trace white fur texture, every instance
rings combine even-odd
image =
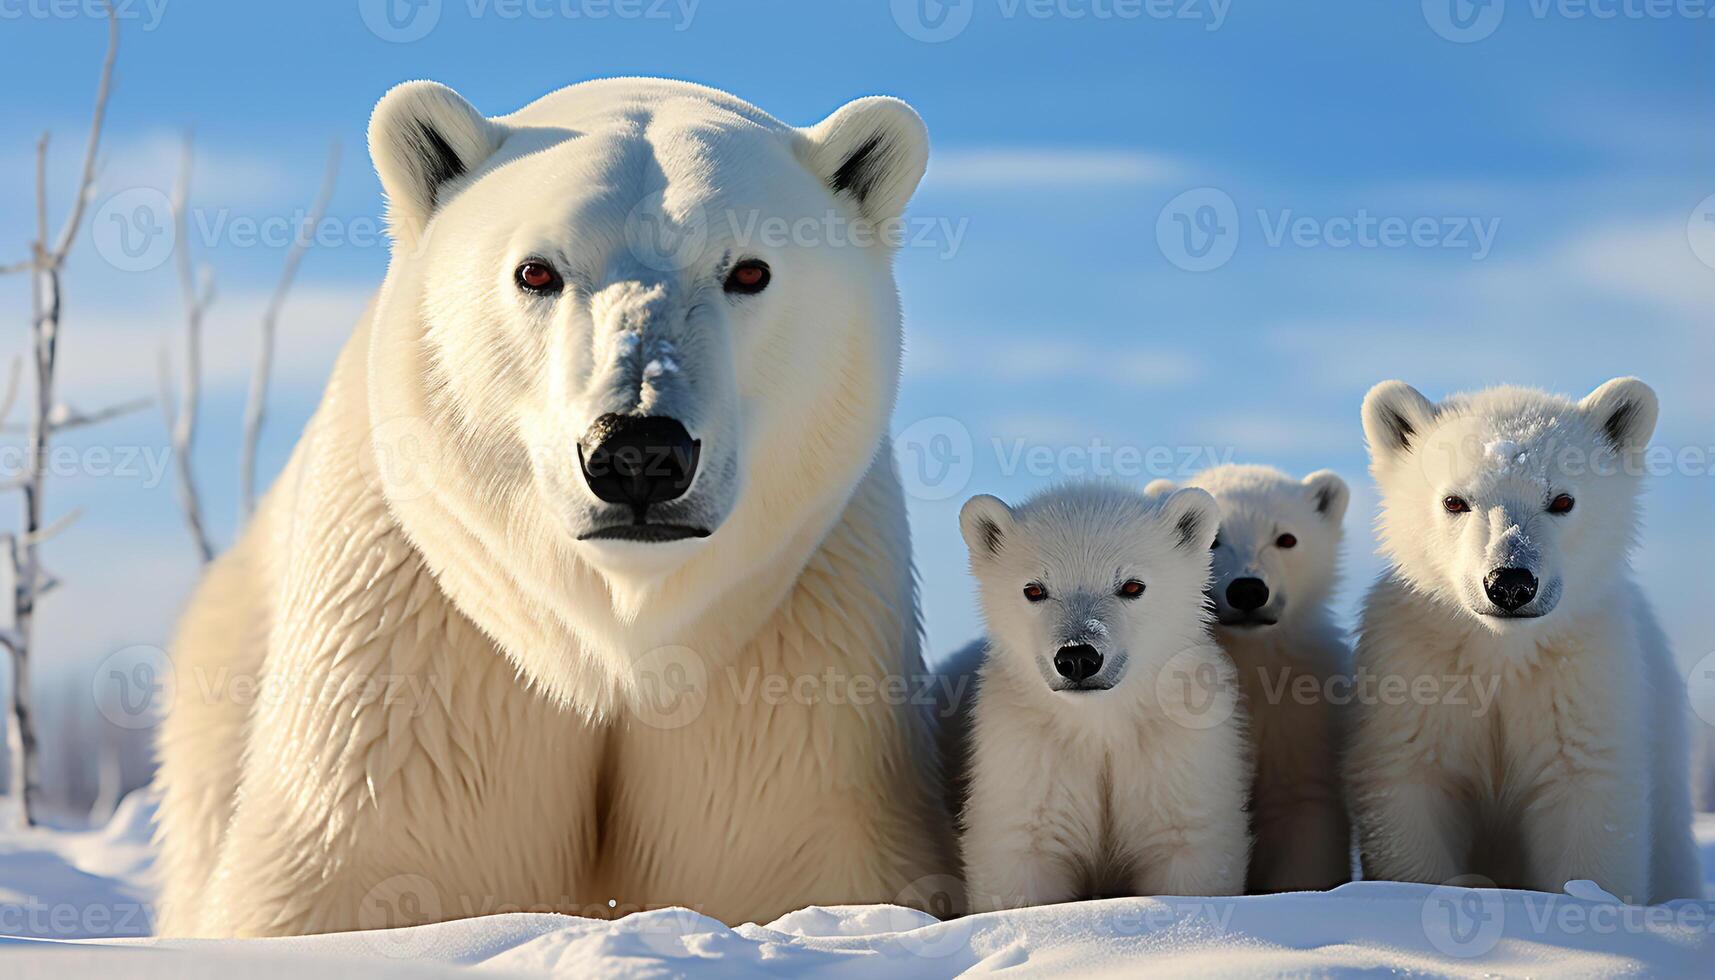
[[[1211,599],[1218,615],[1214,635],[1235,665],[1257,752],[1257,769],[1251,795],[1251,822],[1254,840],[1247,890],[1258,893],[1328,889],[1351,879],[1351,839],[1339,765],[1343,680],[1350,667],[1350,646],[1330,611],[1350,490],[1338,475],[1324,469],[1299,480],[1268,466],[1224,465],[1200,473],[1187,484],[1210,492],[1221,509],[1221,529],[1212,551]],[[1233,581],[1257,579],[1267,587],[1269,600],[1255,612],[1237,609],[1226,598]],[[1174,490],[1169,481],[1156,481],[1147,488],[1152,495]]]
[[[970,903],[977,910],[1052,903],[1103,895],[1231,895],[1242,891],[1249,845],[1244,806],[1252,769],[1241,718],[1235,711],[1231,667],[1209,636],[1203,592],[1209,569],[1208,547],[1219,518],[1213,501],[1201,490],[1187,490],[1159,502],[1119,486],[1079,485],[1048,491],[1013,510],[991,496],[969,501],[960,516],[988,627],[988,646],[971,715],[961,848]],[[1060,689],[1052,660],[1061,645],[1087,643],[1102,652],[1101,691]],[[1144,583],[1143,595],[1128,600],[1117,592],[1130,579]],[[1022,592],[1034,583],[1047,597],[1031,603]]]
[[[1616,379],[1580,402],[1521,388],[1496,388],[1435,404],[1399,381],[1376,386],[1365,401],[1364,423],[1382,503],[1379,525],[1383,548],[1392,565],[1367,598],[1357,652],[1359,670],[1401,685],[1394,698],[1359,701],[1347,762],[1348,787],[1367,878],[1434,882],[1474,875],[1507,886],[1558,892],[1572,879],[1592,879],[1612,894],[1637,902],[1696,897],[1701,887],[1690,824],[1684,688],[1661,630],[1631,577],[1629,560],[1638,518],[1640,456],[1657,418],[1655,393],[1636,379]],[[1534,618],[1501,618],[1484,593],[1482,578],[1495,566],[1529,568],[1540,581],[1537,596],[1517,611]],[[1551,502],[1564,493],[1576,501],[1568,513],[1550,513]],[[1448,512],[1450,496],[1466,502],[1468,512]]]
[[[881,697],[764,697],[772,681],[831,677],[847,689],[922,672],[904,503],[884,437],[899,378],[900,316],[887,247],[742,238],[751,218],[850,222],[897,212],[922,174],[927,140],[917,116],[893,99],[860,99],[815,128],[799,131],[724,93],[670,80],[614,79],[569,86],[503,118],[485,119],[444,86],[411,82],[381,100],[370,134],[397,241],[385,286],[342,354],[318,413],[238,546],[213,566],[186,613],[174,648],[183,692],[161,735],[163,933],[186,935],[280,935],[404,924],[528,907],[600,915],[681,904],[729,922],[765,921],[806,904],[913,901],[909,888],[951,862],[924,710]],[[704,460],[680,507],[713,529],[707,538],[652,543],[579,539],[614,513],[580,479],[579,442],[599,414],[666,412],[685,421]],[[756,296],[723,294],[723,273],[743,257],[766,260],[774,281]],[[554,263],[566,282],[558,296],[526,294],[513,271],[531,257]],[[261,679],[248,696],[218,679]],[[883,147],[855,166],[852,147]]]

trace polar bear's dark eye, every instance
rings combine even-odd
[[[1033,582],[1024,586],[1023,593],[1027,600],[1033,603],[1044,601],[1048,596],[1046,589],[1038,583]]]
[[[1560,494],[1551,501],[1548,508],[1549,513],[1557,515],[1569,513],[1573,508],[1575,504],[1574,498],[1566,494]]]
[[[1464,498],[1454,495],[1449,495],[1443,499],[1442,504],[1444,508],[1448,513],[1455,514],[1461,514],[1469,512],[1471,508],[1469,504]]]
[[[527,260],[518,266],[515,272],[515,280],[520,288],[528,292],[540,294],[547,294],[559,292],[563,285],[561,278],[551,265],[541,260]]]
[[[1144,583],[1138,580],[1132,579],[1127,581],[1115,592],[1120,598],[1133,599],[1140,597],[1144,592],[1146,587]]]
[[[1290,549],[1295,547],[1299,540],[1292,533],[1284,533],[1278,536],[1275,543],[1278,548],[1285,549]]]
[[[747,259],[736,264],[729,273],[723,287],[726,292],[744,295],[751,295],[762,292],[771,282],[771,270],[766,263],[756,259]]]

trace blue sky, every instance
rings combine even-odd
[[[1264,3],[1241,0],[916,0],[814,3],[713,0],[440,0],[386,10],[367,0],[289,4],[129,3],[97,206],[126,191],[170,189],[182,131],[197,135],[194,253],[213,267],[220,293],[208,323],[209,381],[197,463],[218,537],[232,536],[238,418],[258,314],[285,250],[246,236],[289,220],[313,198],[330,141],[344,149],[333,208],[339,240],[310,252],[287,314],[265,469],[277,468],[316,401],[327,366],[387,260],[375,230],[381,201],[362,140],[370,106],[394,82],[424,76],[453,85],[482,110],[499,115],[567,82],[614,74],[664,74],[725,87],[793,123],[810,124],[859,94],[894,93],[919,108],[935,141],[931,171],[909,213],[923,237],[898,256],[909,349],[898,417],[931,654],[958,648],[979,629],[954,518],[961,501],[979,490],[1017,499],[1060,476],[1101,471],[1142,482],[1227,458],[1343,472],[1356,490],[1348,522],[1346,610],[1377,570],[1357,405],[1374,381],[1402,376],[1432,395],[1506,381],[1582,394],[1613,375],[1635,373],[1655,385],[1665,405],[1656,441],[1693,458],[1652,483],[1638,568],[1687,664],[1712,650],[1706,553],[1715,530],[1714,223],[1702,221],[1715,188],[1715,24],[1697,8],[1596,0],[1604,18],[1574,0]],[[83,506],[85,518],[51,545],[49,562],[68,584],[44,609],[44,638],[58,663],[87,664],[124,645],[161,643],[196,569],[170,484],[147,473],[165,441],[157,415],[149,412],[74,438],[85,472],[54,484],[49,510]],[[21,256],[29,227],[31,145],[52,129],[57,215],[76,160],[100,54],[102,26],[73,1],[0,0],[0,81],[15,97],[0,123],[0,263]],[[181,325],[171,263],[133,272],[113,267],[86,233],[69,269],[63,381],[70,400],[87,407],[154,392],[156,354]],[[0,340],[21,351],[28,312],[24,282],[0,279]],[[132,452],[135,472],[100,474],[90,450]]]

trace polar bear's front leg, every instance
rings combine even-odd
[[[1180,745],[1179,752],[1165,752],[1153,759],[1130,793],[1115,799],[1127,815],[1122,839],[1138,858],[1134,888],[1141,895],[1230,896],[1244,893],[1252,845],[1247,807],[1254,771],[1250,746],[1236,716],[1212,729],[1165,729]],[[1150,738],[1164,744],[1169,738],[1159,733]]]
[[[1625,625],[1606,616],[1561,640],[1538,671],[1515,684],[1511,696],[1516,709],[1507,726],[1507,767],[1519,784],[1514,791],[1526,802],[1518,834],[1524,849],[1524,885],[1541,891],[1558,892],[1572,879],[1589,879],[1625,901],[1642,903],[1650,900],[1650,763],[1641,730],[1648,724],[1647,699]]]
[[[203,894],[199,931],[215,936],[269,936],[390,927],[524,909],[580,912],[594,904],[585,882],[594,860],[596,783],[604,737],[575,715],[520,685],[509,662],[478,629],[452,607],[418,559],[395,534],[351,541],[349,565],[326,563],[320,590],[286,591],[303,606],[276,620],[240,773],[236,807],[214,875]]]
[[[1558,894],[1570,880],[1589,879],[1622,900],[1637,905],[1650,901],[1650,830],[1640,811],[1647,792],[1638,780],[1597,776],[1573,776],[1559,780],[1525,815],[1520,835],[1525,847],[1527,887]]]
[[[1077,900],[1079,881],[1074,863],[1044,847],[1044,842],[1024,828],[984,827],[968,840],[965,852],[967,901],[973,913],[1039,906]]]
[[[1405,780],[1385,782],[1369,780],[1351,789],[1351,802],[1358,832],[1361,865],[1366,879],[1444,884],[1465,874],[1473,835],[1464,808],[1443,784]]]
[[[1471,718],[1454,719],[1435,715],[1433,705],[1357,704],[1344,767],[1347,796],[1357,834],[1361,865],[1366,879],[1443,884],[1473,871],[1469,864],[1475,833],[1469,805],[1459,795],[1453,767],[1466,756],[1470,746],[1488,740],[1487,729]]]
[[[1077,854],[1092,856],[1100,851],[1098,813],[1079,814],[1078,799],[1083,799],[1092,811],[1099,802],[1091,793],[1078,793],[1073,775],[1030,765],[1028,746],[982,745],[973,761],[973,775],[961,842],[968,903],[973,913],[1027,907],[1077,900],[1083,883]]]
[[[969,906],[975,913],[1077,900],[1085,884],[1083,872],[1102,850],[1101,792],[1097,757],[1052,739],[1013,703],[1006,703],[1008,678],[992,676],[988,701],[979,701],[975,709],[969,783],[960,844]]]

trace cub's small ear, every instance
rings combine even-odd
[[[835,193],[849,195],[863,215],[876,222],[899,218],[927,168],[928,134],[920,117],[906,102],[888,97],[867,97],[850,102],[816,125],[800,131],[804,138],[804,159],[807,166]]]
[[[1153,498],[1170,494],[1178,488],[1176,483],[1169,479],[1161,478],[1149,482],[1144,489],[1145,496]]]
[[[372,160],[387,198],[388,229],[397,243],[415,245],[437,207],[444,202],[446,186],[473,170],[497,150],[505,134],[504,127],[485,118],[451,88],[431,81],[411,81],[394,86],[378,103],[370,119],[368,140]]]
[[[1614,379],[1602,385],[1581,401],[1579,407],[1613,448],[1621,452],[1643,449],[1652,435],[1657,422],[1659,410],[1658,398],[1652,388],[1637,378],[1623,377]]]
[[[964,504],[960,513],[961,531],[973,560],[987,560],[998,556],[1004,544],[1005,538],[1013,528],[1013,511],[997,497],[984,494],[973,497]]]
[[[1208,492],[1200,488],[1191,487],[1173,491],[1161,505],[1161,515],[1174,532],[1176,546],[1189,552],[1208,552],[1212,546],[1219,530],[1221,516],[1218,503]]]
[[[1345,481],[1333,470],[1323,469],[1306,476],[1302,482],[1309,492],[1317,512],[1331,524],[1338,526],[1342,521],[1349,502],[1349,488]]]
[[[1410,449],[1413,439],[1421,435],[1434,418],[1436,406],[1414,388],[1402,381],[1389,380],[1375,386],[1367,393],[1362,410],[1363,425],[1372,460],[1379,460],[1389,455],[1400,454]]]

